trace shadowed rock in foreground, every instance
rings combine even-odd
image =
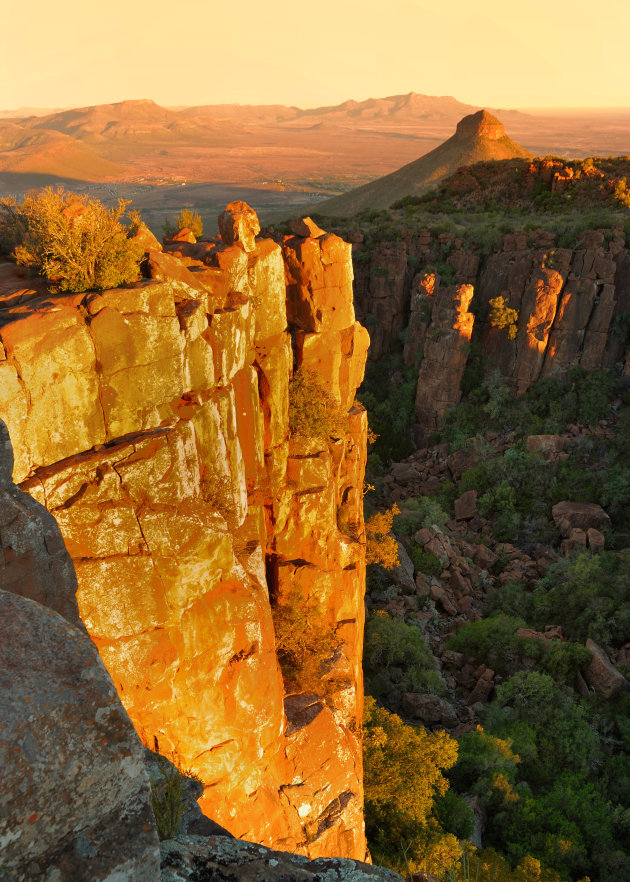
[[[222,837],[183,836],[161,844],[162,862],[161,882],[179,882],[205,880],[216,882],[373,882],[400,882],[401,877],[392,871],[349,859],[333,858],[310,860],[302,856],[275,851],[253,843]]]

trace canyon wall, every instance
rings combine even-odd
[[[14,480],[56,518],[76,570],[79,612],[144,743],[174,757],[203,780],[202,810],[237,836],[310,856],[335,855],[364,859],[361,744],[364,551],[362,496],[367,427],[366,413],[353,397],[363,375],[369,337],[353,316],[351,247],[337,237],[303,225],[281,244],[260,237],[257,217],[247,205],[234,202],[220,218],[220,240],[172,243],[168,254],[147,237],[146,279],[129,288],[73,295],[50,294],[40,282],[20,278],[11,264],[0,265],[0,415],[9,429],[15,453]],[[322,672],[322,688],[308,694],[284,683],[278,659],[272,609],[297,599],[312,613],[310,627],[334,636],[335,654]],[[345,428],[332,438],[302,438],[288,431],[288,389],[295,366],[314,371],[343,408]]]
[[[578,248],[557,248],[555,235],[544,231],[505,234],[502,249],[482,258],[473,252],[453,233],[432,234],[427,230],[407,234],[400,242],[383,241],[366,250],[359,235],[352,235],[356,272],[355,292],[358,314],[372,335],[370,358],[379,360],[402,334],[405,364],[419,367],[417,404],[418,442],[423,443],[459,396],[459,385],[471,352],[481,353],[486,374],[497,368],[518,394],[526,391],[537,379],[548,376],[565,377],[572,366],[580,365],[586,370],[621,366],[625,373],[630,372],[629,322],[630,310],[630,256],[621,227],[609,231],[591,230],[581,233]],[[518,314],[513,329],[493,325],[491,301],[500,298]],[[467,303],[472,331],[467,327],[462,333],[462,286],[472,291]],[[455,339],[457,352],[443,352]]]

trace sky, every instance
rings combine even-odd
[[[309,107],[411,92],[453,96],[466,103],[495,108],[630,106],[630,66],[628,62],[629,0],[527,0],[526,4],[507,0],[264,0],[189,0],[178,5],[164,0],[30,0],[8,3],[0,36],[0,110],[28,107],[69,107],[149,97],[166,106],[226,103],[285,104]]]

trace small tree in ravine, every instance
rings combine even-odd
[[[366,564],[378,564],[388,569],[392,569],[399,564],[398,543],[395,536],[391,534],[394,516],[401,513],[398,506],[395,502],[390,510],[383,512],[377,512],[365,522],[366,538]]]
[[[519,312],[515,309],[511,308],[501,295],[488,301],[491,308],[489,316],[489,320],[492,327],[506,330],[509,339],[514,340],[517,336]]]

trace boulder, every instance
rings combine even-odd
[[[185,227],[176,231],[173,235],[168,237],[169,240],[173,242],[181,242],[186,243],[195,244],[197,240],[193,232],[189,228]]]
[[[316,238],[326,235],[326,231],[322,230],[309,216],[301,219],[295,219],[290,222],[290,228],[294,234],[305,238],[309,237]]]
[[[401,702],[403,713],[412,718],[430,726],[439,724],[451,728],[457,725],[458,719],[454,707],[446,700],[436,695],[420,693],[405,693]]]
[[[562,436],[549,434],[547,435],[532,435],[527,437],[526,442],[527,451],[539,453],[546,459],[551,460],[557,457],[559,453],[563,451],[565,444],[565,440]]]
[[[468,520],[472,519],[476,514],[477,490],[470,490],[461,495],[454,503],[455,517],[456,521]]]
[[[488,702],[494,688],[494,671],[482,665],[480,671],[475,672],[478,679],[476,684],[467,700],[468,706],[473,706],[479,703],[484,704]]]
[[[487,571],[497,562],[498,557],[487,545],[480,544],[473,546],[472,557],[473,560],[478,567]]]
[[[579,503],[566,500],[555,504],[552,509],[552,517],[561,534],[565,538],[572,538],[572,530],[580,530],[585,532],[590,528],[597,530],[610,526],[610,518],[601,506],[593,503]]]
[[[224,243],[228,245],[239,244],[245,252],[253,252],[256,246],[255,238],[260,231],[260,224],[256,212],[247,203],[239,201],[229,203],[218,219],[219,230]]]
[[[590,526],[586,532],[587,543],[590,548],[595,551],[603,550],[605,546],[605,537],[600,531]]]
[[[3,882],[29,882],[36,879],[81,882],[115,879],[119,882],[155,882],[159,873],[159,851],[142,745],[91,640],[57,613],[25,597],[0,590],[0,693],[3,705],[0,732],[0,760],[3,782],[0,792],[0,847]]]
[[[394,582],[405,591],[411,594],[415,594],[416,588],[416,584],[414,578],[414,565],[403,545],[398,542],[398,547],[399,565],[391,571],[391,575]]]
[[[145,254],[151,251],[162,251],[162,245],[145,223],[141,223],[134,235],[130,237],[131,241],[142,246]]]
[[[592,658],[590,664],[584,673],[585,679],[590,687],[608,699],[630,686],[629,681],[613,666],[605,652],[590,637],[586,642],[586,646],[591,653]]]

